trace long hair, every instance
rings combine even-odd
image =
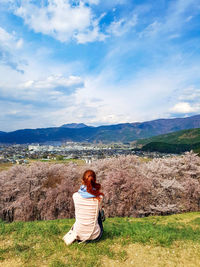
[[[92,170],[86,170],[83,175],[82,180],[83,184],[86,186],[87,190],[87,192],[93,195],[97,198],[100,199],[101,194],[102,196],[104,195],[101,191],[100,193],[101,185],[98,183],[96,183],[96,175],[94,171]]]

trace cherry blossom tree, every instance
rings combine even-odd
[[[83,172],[87,169],[93,169],[97,175],[97,179],[102,185],[102,190],[105,195],[103,199],[106,216],[130,216],[139,217],[159,214],[163,215],[191,211],[200,211],[200,157],[190,151],[184,155],[165,158],[154,159],[146,162],[137,156],[123,156],[106,159],[98,160],[89,165],[79,166],[75,163],[63,164],[54,164],[38,162],[34,163],[29,166],[16,165],[8,170],[0,172],[0,218],[7,221],[20,220],[26,221],[33,220],[46,220],[60,218],[69,218],[74,217],[74,208],[72,198],[72,194],[77,191],[80,185]]]

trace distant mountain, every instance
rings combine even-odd
[[[69,128],[73,128],[76,129],[74,128],[78,129],[86,127],[88,127],[88,126],[82,123],[73,123],[69,124],[65,124],[60,127]]]
[[[172,132],[180,130],[196,128],[200,128],[200,115],[185,118],[165,119],[160,119],[146,122],[138,123],[125,123],[114,125],[103,126],[95,127],[90,127],[86,125],[82,124],[66,124],[69,126],[64,125],[60,127],[43,128],[35,129],[29,129],[19,130],[7,133],[0,135],[0,143],[16,143],[20,144],[31,143],[42,143],[52,141],[57,141],[92,142],[101,142],[105,143],[116,142],[131,142],[143,138],[147,138],[158,135]]]

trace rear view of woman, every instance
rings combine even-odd
[[[101,185],[98,183],[96,183],[96,176],[95,172],[91,170],[88,170],[84,172],[82,179],[82,184],[80,188],[77,192],[73,194],[73,198],[75,209],[75,217],[76,221],[69,233],[63,238],[67,245],[68,245],[74,241],[91,242],[97,241],[101,238],[103,231],[103,226],[100,211],[100,207],[103,195],[100,191]],[[71,240],[68,243],[67,239]]]

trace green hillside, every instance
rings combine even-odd
[[[142,139],[138,140],[136,144],[139,145],[139,144],[144,145],[153,142],[159,142],[171,144],[193,144],[200,143],[200,128],[196,128],[196,129],[183,130],[174,132],[173,133],[165,134],[160,135],[145,139]]]
[[[173,153],[177,154],[193,150],[193,151],[198,153],[200,148],[200,143],[190,144],[172,144],[160,142],[151,142],[143,146],[141,150],[144,151],[156,152],[167,153]]]
[[[200,212],[164,216],[155,216],[143,218],[107,218],[104,224],[104,233],[101,241],[97,243],[85,244],[81,244],[75,243],[70,246],[66,246],[62,239],[63,235],[69,230],[74,221],[73,219],[68,219],[49,221],[19,222],[8,223],[0,222],[0,266],[8,267],[13,266],[36,267],[40,266],[61,267],[68,266],[73,267],[88,267],[103,266],[107,267],[134,266],[142,267],[157,266],[175,266],[179,267],[186,266],[200,266]]]
[[[195,128],[197,129],[182,130],[171,133],[160,135],[145,139],[141,139],[136,142],[137,147],[138,146],[142,146],[141,150],[144,151],[155,152],[155,151],[163,153],[175,153],[177,154],[192,150],[197,153],[200,153],[200,128]]]

